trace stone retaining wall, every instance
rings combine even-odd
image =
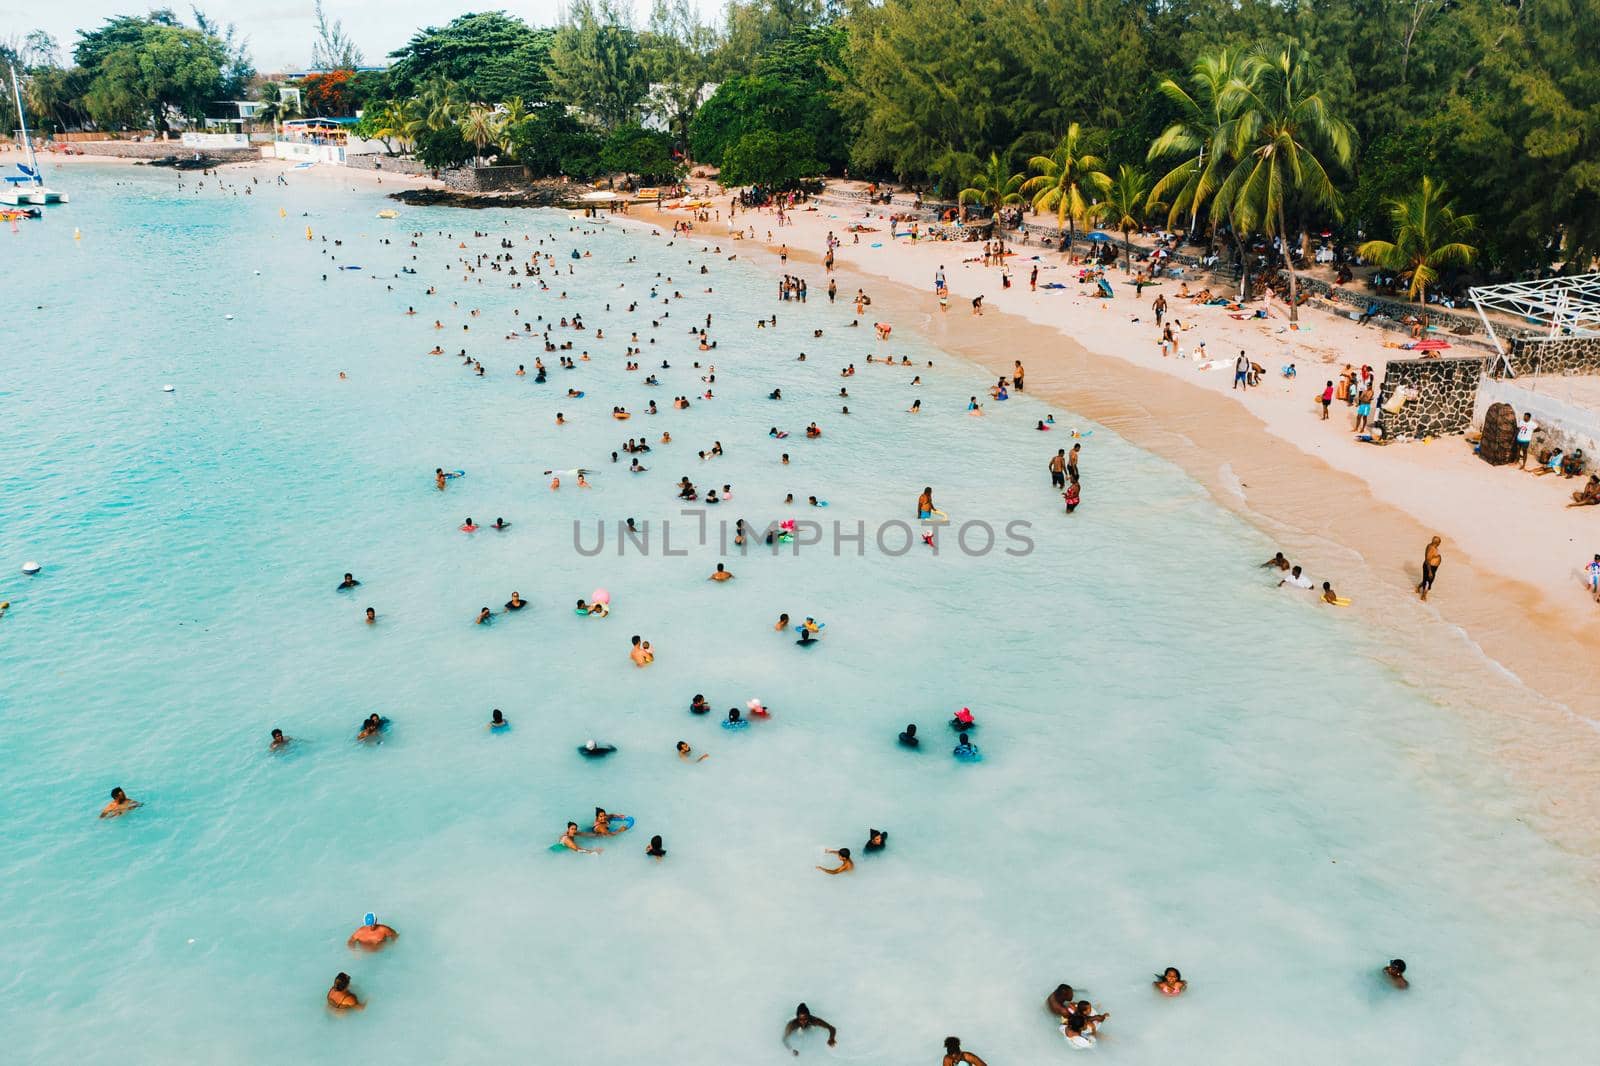
[[[1600,338],[1550,338],[1520,337],[1511,341],[1511,365],[1517,374],[1560,374],[1589,375],[1600,374]]]
[[[427,166],[415,158],[404,156],[391,156],[376,153],[370,154],[347,155],[346,166],[353,168],[416,176],[437,176],[437,172]]]
[[[462,192],[478,192],[507,191],[521,188],[528,183],[527,171],[520,165],[452,169],[444,171],[440,176],[448,188]]]
[[[149,142],[107,141],[78,142],[74,145],[88,155],[151,160],[171,158],[191,158],[198,152],[208,158],[223,162],[243,162],[260,158],[260,151],[252,146],[233,149],[197,149],[187,147],[177,140]]]
[[[1378,395],[1378,408],[1373,414],[1386,439],[1423,437],[1463,433],[1472,426],[1479,384],[1487,360],[1481,355],[1435,359],[1398,359],[1388,361]],[[1413,396],[1397,414],[1384,413],[1381,406],[1404,387]]]

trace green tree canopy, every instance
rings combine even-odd
[[[602,141],[599,135],[570,116],[562,105],[549,104],[531,110],[526,117],[510,126],[507,133],[511,154],[537,177],[565,176],[587,181],[601,172],[599,153]]]
[[[575,0],[551,44],[550,63],[560,97],[579,109],[605,129],[613,129],[634,120],[648,88],[639,37],[629,22],[628,11],[616,0]]]
[[[75,54],[93,61],[84,65],[91,77],[84,99],[86,110],[101,127],[150,125],[157,130],[167,130],[172,119],[197,120],[224,95],[228,87],[224,71],[234,62],[224,41],[212,34],[174,24],[154,16],[150,19],[115,19],[84,48],[86,37]]]
[[[725,151],[719,180],[726,185],[761,184],[780,189],[793,186],[803,179],[818,176],[824,169],[813,153],[814,145],[810,133],[802,128],[782,133],[762,129],[746,133]]]
[[[442,78],[458,86],[462,96],[477,102],[496,104],[514,95],[532,103],[549,99],[552,92],[547,69],[552,31],[532,29],[521,20],[498,11],[459,16],[446,25],[419,30],[402,48],[389,54],[394,61],[387,73],[390,96],[401,97],[413,95],[431,80]]]
[[[681,166],[673,156],[671,137],[665,133],[645,129],[635,122],[617,128],[607,138],[599,152],[599,161],[604,171],[637,176],[647,182],[667,181],[676,178],[681,171]]]

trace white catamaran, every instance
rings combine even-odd
[[[20,138],[28,159],[28,164],[16,163],[17,174],[4,174],[4,183],[0,187],[0,204],[15,206],[56,204],[70,202],[67,194],[46,188],[28,132],[16,69],[12,65],[11,76],[14,98],[18,116]]]

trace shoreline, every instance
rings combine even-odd
[[[1372,481],[1281,435],[1271,420],[1191,381],[1087,344],[1072,331],[987,305],[981,318],[962,310],[940,314],[930,295],[935,261],[922,263],[930,291],[921,293],[899,278],[864,265],[841,246],[834,270],[843,299],[856,287],[870,291],[873,317],[922,334],[939,348],[997,375],[1009,375],[1014,357],[1028,368],[1026,395],[1105,426],[1135,446],[1172,463],[1203,486],[1216,503],[1266,535],[1312,575],[1335,575],[1339,593],[1352,598],[1351,619],[1404,633],[1406,647],[1395,647],[1389,664],[1406,682],[1468,715],[1537,807],[1545,838],[1592,863],[1600,853],[1600,725],[1581,714],[1589,694],[1600,689],[1600,640],[1570,626],[1570,611],[1553,610],[1550,593],[1449,541],[1439,589],[1425,604],[1414,595],[1422,549],[1433,529],[1418,515],[1396,505]],[[724,248],[770,273],[784,273],[775,245],[744,239]],[[789,262],[819,269],[821,235],[789,226]],[[612,217],[612,221],[642,224],[669,236],[673,215],[659,211]],[[697,222],[692,240],[729,243],[729,225]],[[937,244],[947,268],[967,245]],[[1040,468],[1061,441],[1044,441],[1037,457]],[[862,343],[887,356],[894,346],[867,337]],[[1085,508],[1091,512],[1098,485],[1085,484]],[[1327,683],[1337,684],[1337,663],[1329,663]],[[1402,445],[1371,450],[1382,460]],[[1593,608],[1581,588],[1579,606]],[[1501,474],[1472,460],[1485,475]]]

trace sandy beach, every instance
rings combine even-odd
[[[1012,288],[1003,290],[999,268],[981,266],[981,244],[894,240],[886,217],[820,203],[780,229],[773,211],[740,213],[739,228],[757,235],[722,248],[780,273],[779,248],[810,279],[813,298],[825,299],[821,262],[829,230],[842,239],[834,269],[842,302],[862,288],[873,298],[857,337],[836,354],[864,369],[865,354],[891,355],[896,344],[876,341],[868,329],[878,321],[925,334],[938,345],[1003,375],[1021,358],[1029,394],[1090,418],[1179,466],[1206,486],[1216,500],[1266,531],[1315,581],[1331,580],[1361,622],[1395,631],[1393,668],[1432,696],[1485,719],[1499,732],[1507,766],[1540,797],[1545,833],[1581,854],[1600,854],[1600,823],[1590,813],[1600,799],[1600,734],[1587,710],[1600,679],[1599,640],[1589,628],[1597,608],[1581,583],[1581,566],[1600,542],[1586,509],[1565,509],[1574,482],[1485,465],[1461,437],[1379,447],[1358,443],[1343,403],[1323,423],[1313,398],[1345,363],[1371,363],[1381,379],[1390,335],[1312,309],[1303,313],[1303,330],[1290,333],[1284,320],[1234,321],[1219,307],[1201,307],[1176,298],[1177,283],[1147,288],[1141,301],[1115,271],[1116,299],[1096,300],[1054,253],[1016,245]],[[1162,358],[1150,301],[1165,290],[1170,318],[1183,321],[1182,357]],[[1435,591],[1425,604],[1415,596],[1423,547],[1435,532],[1444,538],[1444,561]],[[1232,391],[1231,359],[1242,348],[1269,372],[1249,393]],[[1092,473],[1093,444],[1086,448],[1085,510],[1098,494],[1116,491],[1115,481]],[[685,211],[636,211],[630,218],[669,228]],[[1040,254],[1040,284],[1060,280],[1067,289],[1028,291],[1032,255]],[[1041,471],[1066,434],[1043,434],[1035,461]],[[730,235],[727,221],[697,224],[696,237],[721,242]],[[951,292],[950,309],[941,314],[932,283],[942,266]],[[1189,354],[1200,341],[1225,367],[1201,371]],[[855,244],[844,228],[857,221],[878,228]],[[1153,566],[1182,565],[1179,547]],[[1293,361],[1300,377],[1284,380],[1278,368]],[[984,315],[971,314],[971,297],[984,295]]]

